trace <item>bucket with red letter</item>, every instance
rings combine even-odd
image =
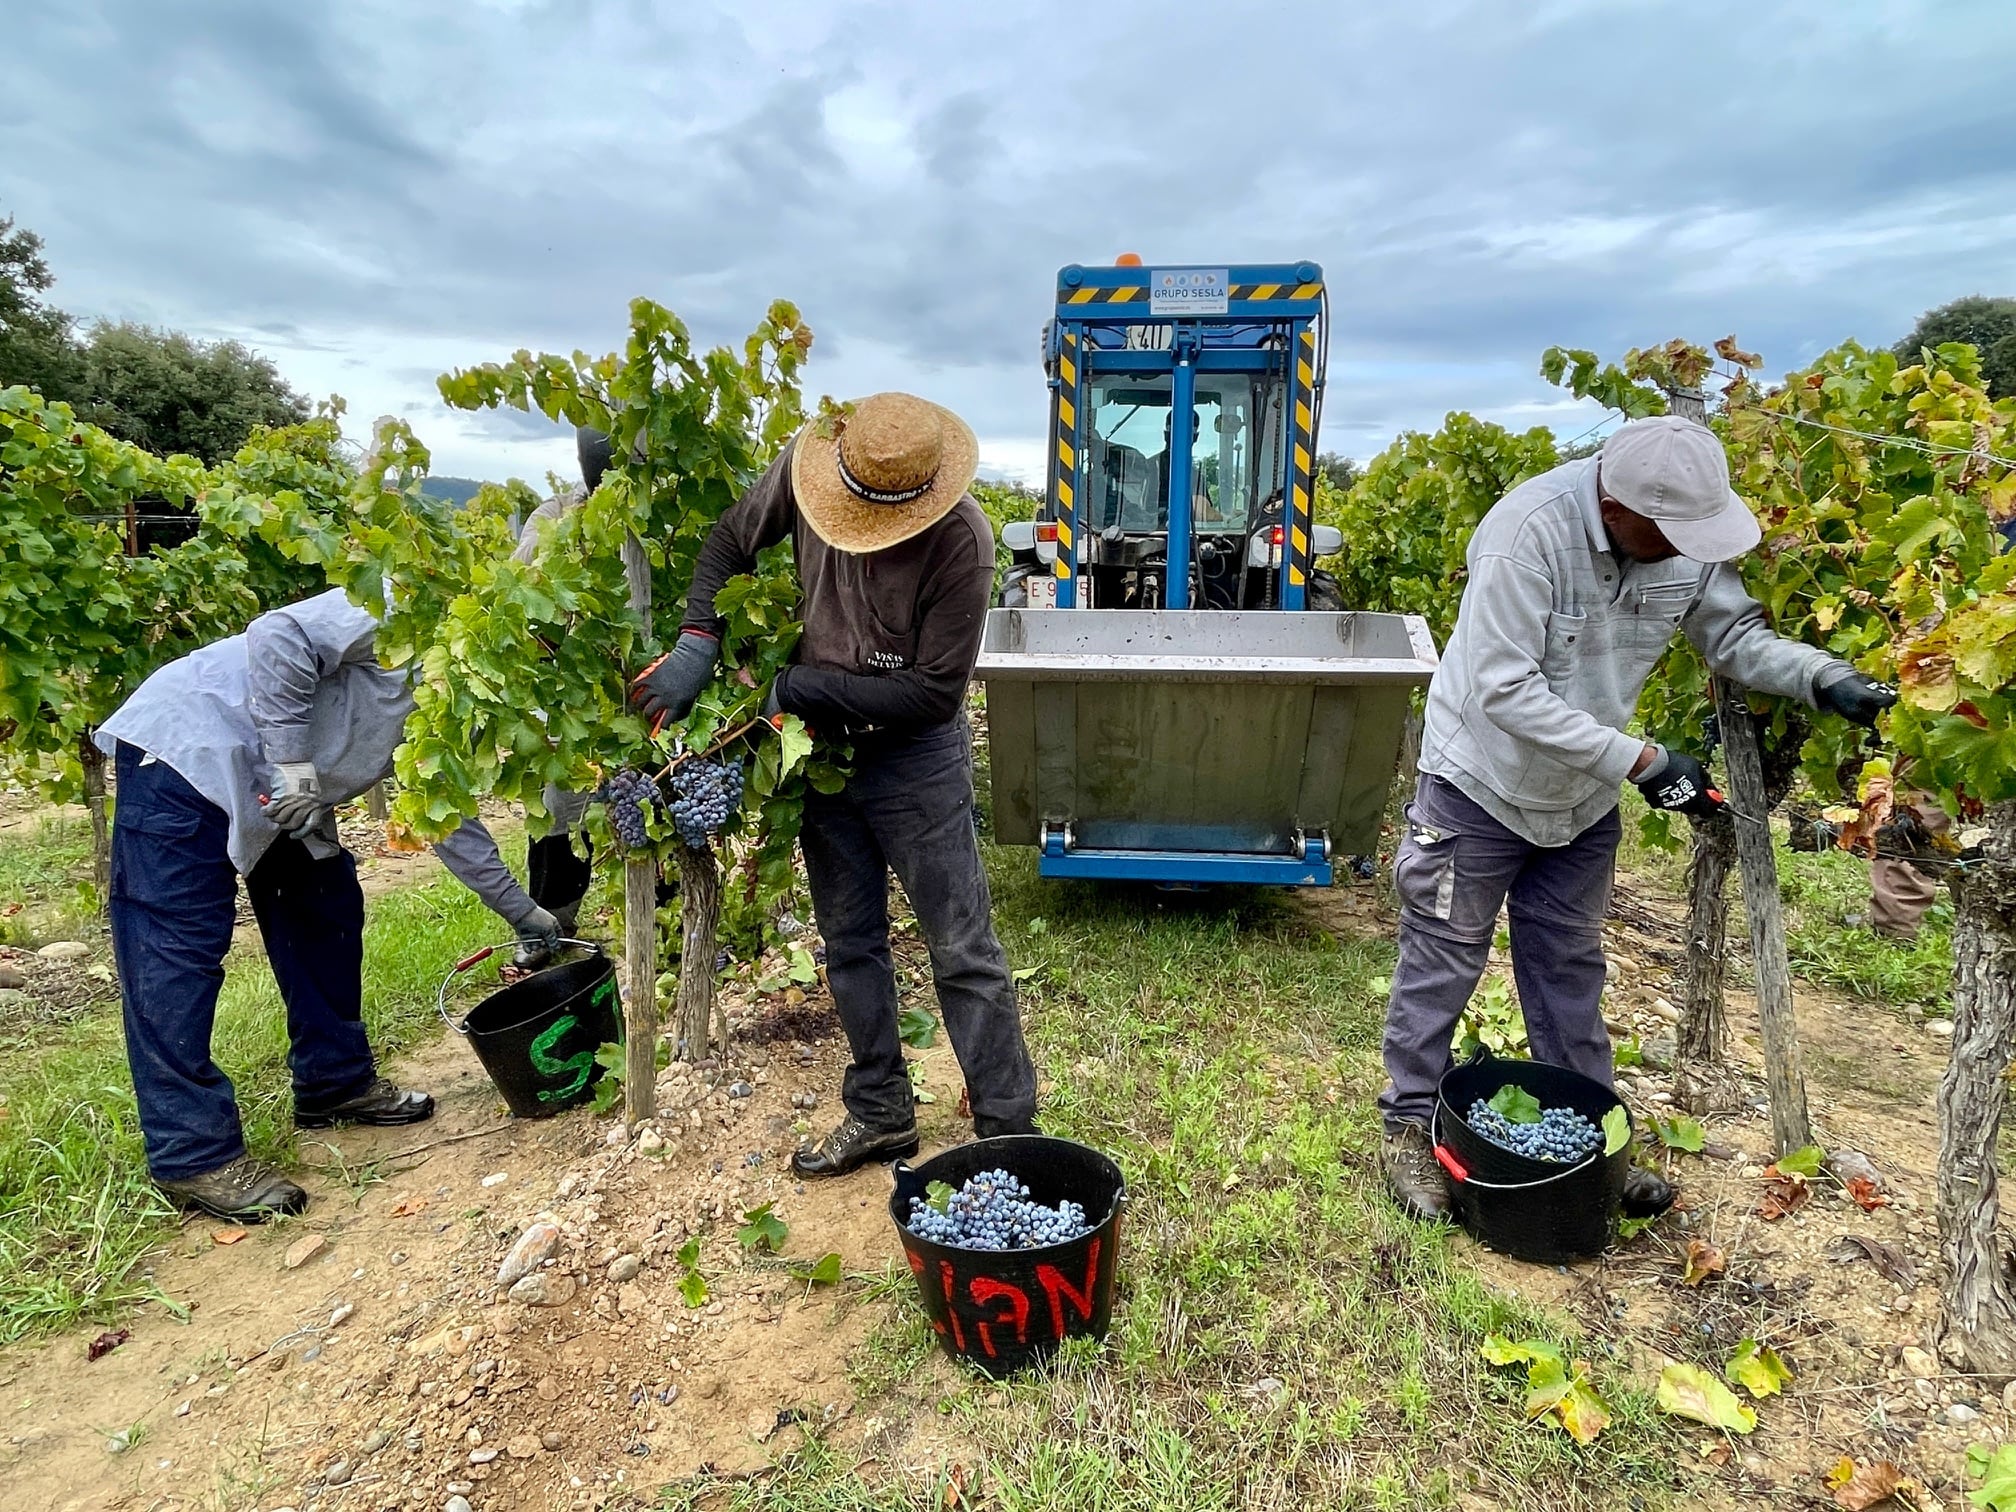
[[[996,1379],[1047,1359],[1067,1337],[1104,1338],[1112,1313],[1121,1212],[1126,1202],[1126,1182],[1119,1168],[1109,1157],[1075,1142],[1038,1135],[1017,1135],[977,1141],[955,1147],[916,1166],[897,1162],[890,1209],[931,1324],[946,1352]],[[909,1230],[912,1199],[925,1199],[934,1182],[960,1189],[973,1176],[998,1168],[1027,1186],[1029,1200],[1053,1208],[1067,1200],[1082,1207],[1089,1230],[1071,1240],[1037,1247],[993,1250],[938,1243]]]

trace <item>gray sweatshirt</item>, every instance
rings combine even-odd
[[[249,874],[278,835],[258,799],[274,790],[278,763],[313,762],[325,803],[353,800],[389,773],[413,700],[408,671],[382,668],[374,656],[375,619],[337,589],[261,615],[243,633],[209,645],[154,672],[97,731],[96,742],[109,756],[122,740],[166,763],[230,818],[230,858],[241,874]],[[514,927],[537,907],[504,865],[493,837],[472,818],[434,847],[449,870]]]
[[[1467,549],[1468,577],[1454,630],[1429,690],[1420,769],[1447,779],[1514,832],[1541,846],[1565,845],[1612,809],[1646,742],[1625,732],[1645,682],[1676,634],[1684,634],[1716,673],[1754,690],[1814,702],[1816,687],[1854,670],[1834,656],[1775,635],[1731,564],[1706,565],[1683,558],[1644,564],[1614,555],[1601,519],[1596,485],[1598,458],[1570,462],[1517,486],[1484,517]]]

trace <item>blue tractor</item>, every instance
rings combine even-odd
[[[1437,653],[1418,617],[1348,612],[1334,580],[1313,565],[1343,545],[1337,530],[1311,521],[1314,464],[1327,352],[1327,296],[1318,265],[1148,266],[1126,259],[1111,268],[1064,267],[1042,347],[1050,397],[1048,488],[1035,519],[1006,524],[1001,537],[1012,558],[975,673],[987,687],[995,839],[1038,846],[1044,876],[1206,883],[1328,884],[1334,856],[1373,849],[1412,690],[1427,683]]]

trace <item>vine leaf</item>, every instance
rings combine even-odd
[[[1793,1373],[1774,1350],[1751,1337],[1741,1341],[1725,1367],[1725,1374],[1730,1381],[1743,1387],[1754,1398],[1760,1399],[1776,1394],[1793,1379]]]
[[[1661,1372],[1656,1393],[1657,1406],[1666,1413],[1727,1431],[1748,1434],[1757,1426],[1757,1413],[1740,1401],[1730,1389],[1701,1366],[1688,1363],[1674,1363]]]

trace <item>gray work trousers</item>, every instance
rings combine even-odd
[[[1378,1100],[1386,1127],[1431,1121],[1439,1081],[1451,1067],[1454,1031],[1486,968],[1499,911],[1509,902],[1512,966],[1533,1059],[1567,1067],[1609,1086],[1613,1078],[1612,1051],[1600,1008],[1605,972],[1601,925],[1609,904],[1622,821],[1615,809],[1563,847],[1540,847],[1509,830],[1444,778],[1424,774],[1406,814],[1406,829],[1393,869],[1400,904],[1399,953],[1385,1027],[1383,1054],[1389,1083]]]

